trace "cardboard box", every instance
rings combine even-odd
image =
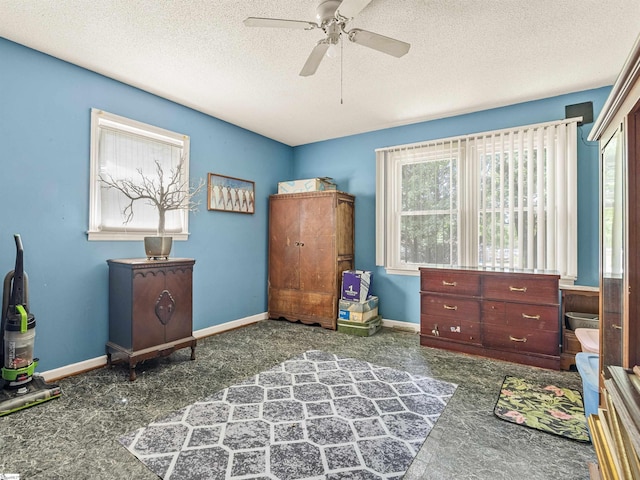
[[[278,184],[278,194],[289,193],[296,193],[331,190],[336,190],[336,185],[331,181],[332,179],[328,177],[324,177],[320,178],[316,178],[280,182]]]
[[[341,299],[358,302],[362,302],[368,300],[372,277],[372,272],[360,270],[345,270],[342,275],[342,280]]]
[[[339,307],[338,318],[342,320],[357,322],[365,322],[377,316],[378,316],[378,296],[372,296],[364,302],[354,302],[341,299],[339,302]]]
[[[371,336],[380,330],[382,326],[382,316],[377,316],[363,323],[356,323],[344,320],[337,320],[338,325],[337,326],[338,332],[359,336]]]

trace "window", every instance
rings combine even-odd
[[[123,212],[130,202],[122,193],[112,188],[107,188],[99,179],[104,178],[141,180],[143,175],[149,178],[157,178],[157,166],[161,167],[164,176],[168,176],[180,167],[181,182],[188,184],[189,158],[189,137],[95,109],[91,109],[91,148],[89,240],[140,240],[147,235],[157,234],[158,215],[155,207],[143,201],[133,202],[133,214],[128,223]],[[166,212],[165,231],[175,239],[186,239],[188,235],[188,210],[180,209]]]
[[[376,223],[376,263],[387,268],[390,273],[409,273],[424,265],[504,268],[558,271],[564,280],[573,281],[577,275],[577,119],[562,121],[388,148],[377,150]]]

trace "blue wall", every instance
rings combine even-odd
[[[87,240],[89,193],[90,111],[93,107],[167,129],[187,134],[191,137],[191,179],[204,178],[210,172],[256,181],[256,211],[254,215],[206,211],[206,191],[202,195],[199,211],[190,215],[190,239],[173,243],[172,256],[195,258],[193,305],[195,330],[266,312],[268,195],[276,192],[278,181],[292,177],[292,148],[285,145],[121,83],[0,38],[0,176],[0,276],[13,269],[15,258],[14,232],[21,234],[25,252],[25,270],[29,273],[30,307],[37,320],[36,355],[41,359],[40,372],[103,355],[108,329],[108,272],[106,258],[144,257],[142,242],[108,242]]]
[[[190,215],[190,239],[185,242],[174,242],[172,256],[196,258],[194,274],[194,330],[266,312],[267,305],[267,246],[268,196],[276,191],[277,181],[318,176],[333,176],[340,189],[356,195],[356,267],[375,271],[374,290],[381,298],[381,312],[385,318],[419,323],[418,277],[390,275],[375,267],[375,148],[564,118],[564,105],[592,101],[597,116],[608,94],[609,87],[501,108],[321,142],[293,148],[113,80],[0,38],[0,170],[0,276],[13,269],[15,257],[14,233],[21,233],[25,251],[25,266],[30,278],[30,306],[37,319],[36,353],[41,359],[40,372],[103,355],[108,329],[108,288],[106,259],[144,256],[142,242],[88,242],[86,235],[88,224],[90,111],[93,107],[191,136],[191,178],[205,178],[208,171],[256,181],[256,213],[250,215],[206,211],[206,194],[202,195],[200,211]],[[579,284],[598,285],[598,158],[596,145],[579,141]],[[584,139],[592,125],[584,125],[579,132]]]
[[[597,89],[468,114],[393,128],[295,147],[295,177],[302,178],[329,176],[335,180],[339,189],[356,195],[356,268],[374,271],[373,292],[380,297],[380,311],[384,318],[419,323],[419,280],[417,276],[387,275],[384,269],[375,266],[375,149],[385,147],[556,120],[565,118],[565,106],[589,101],[593,102],[594,118],[598,115],[610,91],[610,87]],[[578,128],[578,277],[575,284],[594,286],[598,285],[598,187],[599,180],[597,143],[585,141],[593,124],[586,124]]]

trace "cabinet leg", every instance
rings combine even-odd
[[[131,381],[135,381],[136,379],[135,364],[130,364],[129,367],[129,380]]]
[[[195,360],[196,356],[195,358],[195,346],[191,346],[191,355],[190,359],[193,360]]]
[[[108,349],[106,353],[107,359],[107,367],[112,367],[112,360],[111,355],[112,355],[110,351]]]

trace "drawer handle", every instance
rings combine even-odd
[[[454,287],[457,286],[457,282],[448,282],[443,280],[442,283],[443,286],[450,286]]]
[[[528,315],[524,313],[522,313],[522,317],[526,319],[540,320],[540,315]]]
[[[527,287],[519,287],[509,286],[509,290],[512,292],[520,292],[524,293],[527,291]]]
[[[511,341],[525,343],[527,342],[527,338],[517,338],[510,335],[509,334],[509,338]]]
[[[622,326],[621,325],[613,324],[610,326],[614,329],[622,330]]]
[[[444,303],[443,308],[446,310],[457,310],[457,306],[452,306],[445,304]]]

